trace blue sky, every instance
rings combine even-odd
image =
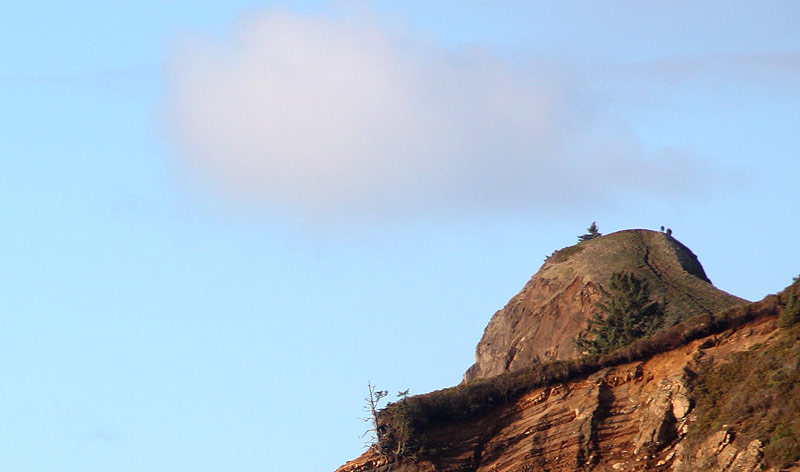
[[[420,393],[456,384],[472,361],[474,348],[492,314],[517,292],[553,250],[572,244],[593,220],[603,232],[666,225],[698,255],[712,281],[725,291],[754,300],[781,289],[799,274],[800,182],[800,5],[795,2],[579,2],[507,2],[501,6],[475,2],[207,2],[4,2],[0,8],[0,252],[2,259],[0,338],[0,469],[17,471],[332,470],[362,452],[360,421],[367,380],[385,389]]]

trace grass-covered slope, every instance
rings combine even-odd
[[[557,251],[539,270],[543,275],[563,273],[568,276],[586,275],[597,283],[606,286],[615,272],[630,272],[649,283],[653,298],[666,300],[667,324],[699,314],[713,314],[745,301],[713,286],[695,254],[687,247],[672,236],[661,232],[636,229],[620,231]],[[562,253],[571,255],[565,258]]]
[[[695,382],[694,399],[697,405],[698,419],[692,431],[692,438],[697,443],[710,434],[725,428],[734,432],[736,441],[745,444],[757,439],[764,445],[764,457],[766,464],[780,469],[800,459],[800,322],[792,311],[797,310],[789,301],[800,293],[800,285],[796,284],[782,294],[780,318],[789,322],[782,322],[776,340],[768,345],[760,345],[748,351],[734,353],[723,365],[707,364],[700,372]]]

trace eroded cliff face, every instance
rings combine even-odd
[[[337,472],[439,472],[462,471],[487,472],[553,471],[725,471],[762,471],[763,444],[757,440],[747,441],[739,437],[734,429],[725,426],[703,438],[687,438],[687,433],[697,417],[691,395],[691,384],[701,364],[705,366],[729,362],[734,352],[746,351],[757,345],[769,345],[778,335],[776,318],[770,315],[746,325],[693,341],[677,349],[658,354],[647,360],[606,368],[584,378],[532,390],[509,405],[500,407],[471,420],[444,424],[427,433],[428,441],[415,458],[397,460],[381,456],[371,450],[340,468]]]
[[[678,241],[665,233],[643,230],[626,230],[577,244],[554,253],[516,296],[492,317],[476,349],[476,363],[465,373],[465,381],[492,377],[501,373],[523,369],[536,362],[572,358],[578,355],[573,342],[597,309],[596,304],[602,297],[601,287],[606,285],[614,272],[632,272],[638,277],[647,281],[653,299],[666,302],[666,324],[670,325],[690,316],[715,313],[747,302],[714,287],[710,282],[696,256]]]
[[[493,316],[476,350],[476,361],[459,386],[409,398],[385,409],[378,417],[381,442],[357,459],[342,466],[336,472],[402,472],[661,471],[755,472],[775,463],[775,443],[765,444],[759,438],[776,443],[783,440],[762,426],[777,423],[795,430],[800,423],[791,411],[800,409],[800,328],[777,327],[792,297],[800,297],[800,282],[753,304],[719,290],[712,286],[695,255],[671,236],[653,231],[627,230],[584,242],[554,253],[517,296]],[[577,358],[573,341],[592,315],[613,272],[630,272],[649,283],[651,298],[665,302],[666,328],[606,356]],[[762,396],[769,401],[744,403],[762,405],[770,414],[748,411],[732,425],[721,424],[722,415],[709,416],[707,391],[697,386],[746,357],[760,366],[769,351],[773,363],[762,373],[771,380],[773,393],[759,387],[739,394]],[[792,461],[800,457],[800,434],[791,433],[791,442],[784,444]],[[791,397],[779,397],[778,392],[793,392]],[[739,385],[738,374],[727,379]],[[800,471],[798,464],[784,470]]]

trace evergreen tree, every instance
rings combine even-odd
[[[796,324],[800,323],[800,296],[796,293],[792,293],[789,298],[786,304],[781,311],[779,318],[779,326],[783,328],[787,328]]]
[[[581,333],[574,342],[580,351],[590,354],[601,354],[613,351],[629,344],[641,337],[648,336],[657,330],[663,322],[664,312],[663,303],[651,301],[647,281],[635,277],[632,273],[618,272],[613,274],[607,291],[603,288],[604,301],[596,303],[600,313],[595,313],[589,323],[589,327]]]
[[[592,223],[587,229],[588,233],[578,236],[579,243],[581,242],[596,238],[603,235],[598,231],[598,226],[597,228],[596,222],[592,222]]]

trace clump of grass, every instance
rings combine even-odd
[[[573,245],[554,252],[545,260],[552,263],[559,263],[567,261],[571,257],[576,254],[580,253],[584,248],[583,246],[579,245]]]

